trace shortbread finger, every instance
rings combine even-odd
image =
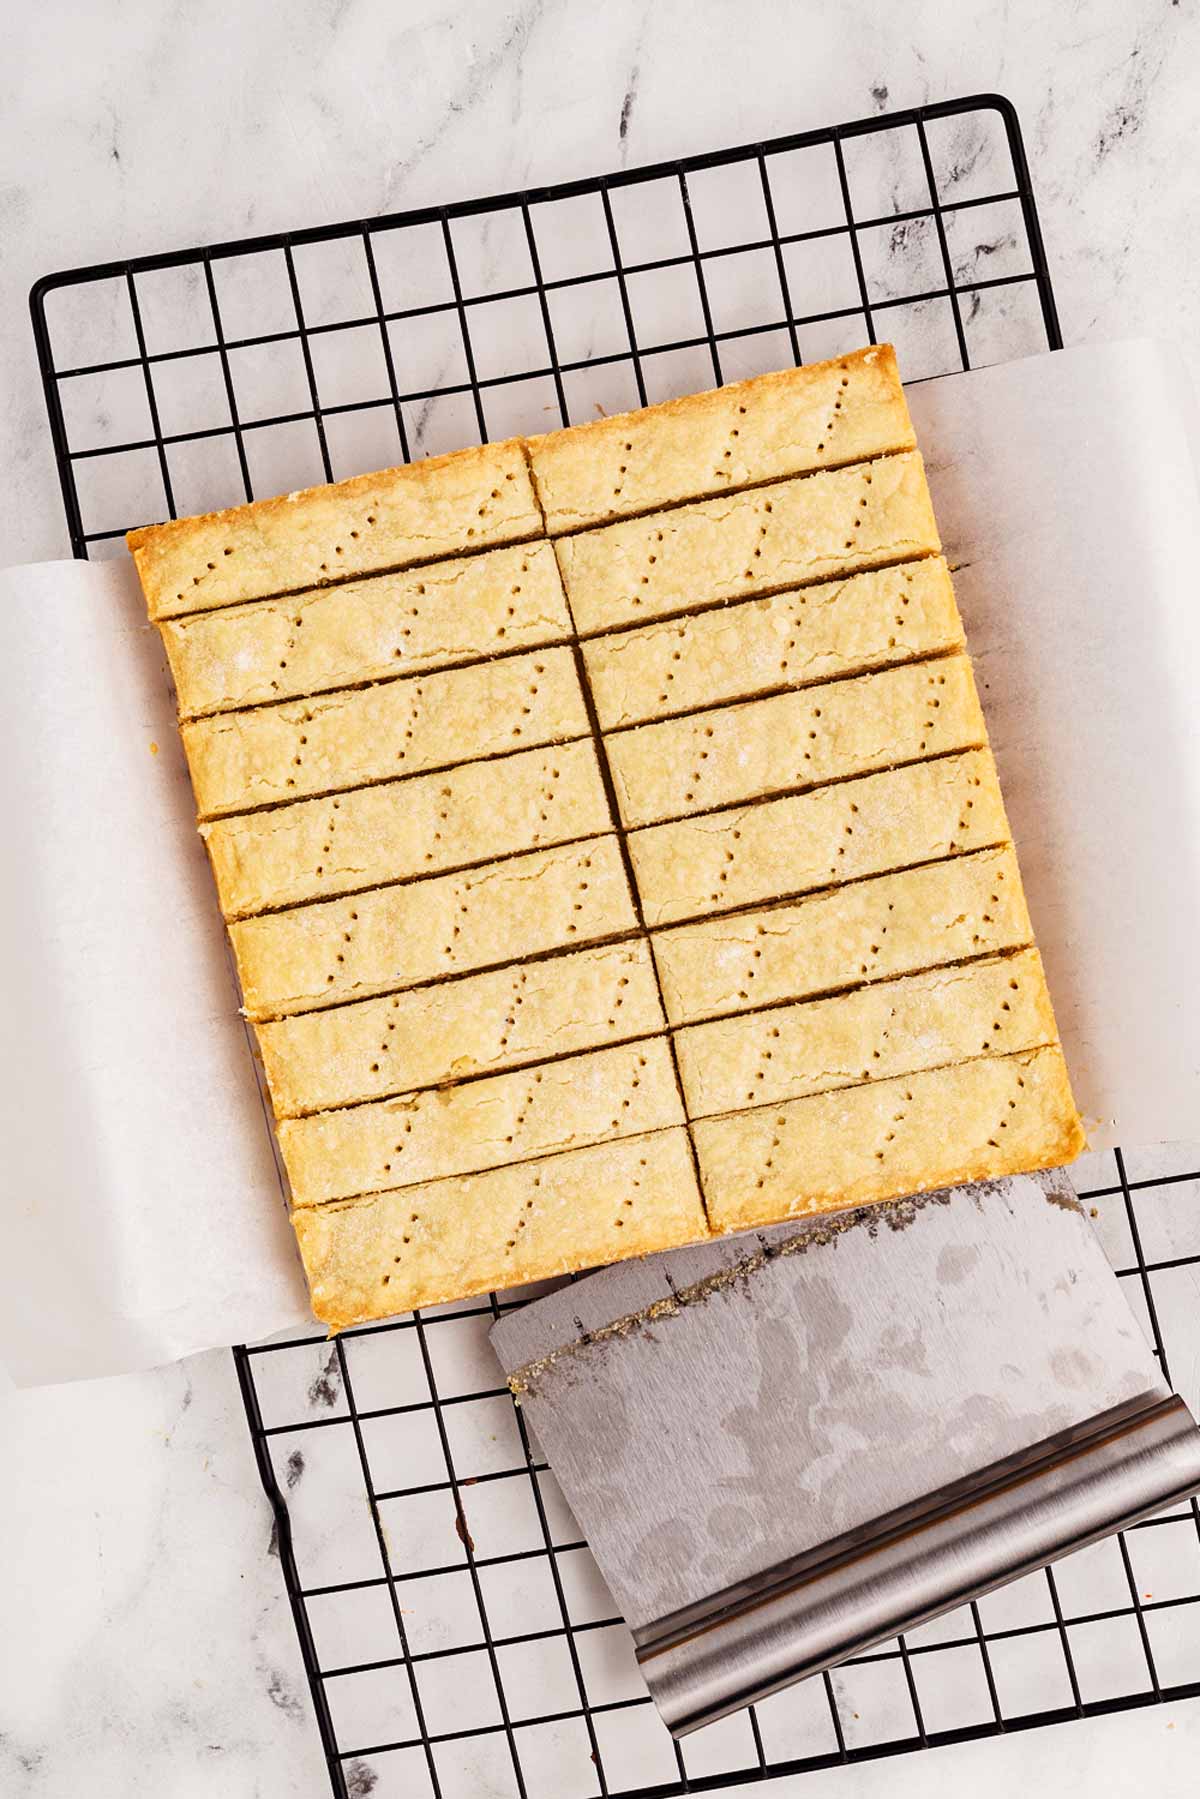
[[[575,948],[634,930],[636,921],[619,845],[611,836],[516,857],[483,867],[236,922],[229,927],[248,1017],[258,1020],[398,990],[442,977],[515,962],[558,948]]]
[[[623,821],[630,828],[768,795],[816,785],[950,751],[976,747],[986,742],[986,729],[967,657],[956,655],[650,724],[607,736],[606,749]]]
[[[934,557],[882,569],[586,640],[583,651],[600,726],[608,730],[772,690],[798,687],[963,647],[963,631],[944,559]]]
[[[317,799],[202,824],[225,917],[231,919],[379,885],[487,862],[508,854],[599,835],[611,827],[611,817],[592,741],[582,740]]]
[[[981,749],[850,780],[810,792],[631,832],[629,845],[646,921],[652,926],[816,889],[1009,841],[1009,832],[991,754]]]
[[[557,743],[588,734],[587,711],[571,651],[559,647],[465,667],[186,723],[182,730],[200,817],[206,818],[354,787],[533,746]]]
[[[617,1259],[703,1239],[709,1235],[685,1130],[678,1128],[567,1152],[538,1161],[297,1211],[293,1218],[318,1317],[334,1329],[445,1300],[528,1283]]]
[[[940,545],[920,455],[911,452],[682,506],[671,511],[624,521],[555,542],[573,618],[580,633],[590,634],[664,615],[882,564],[939,552]]]
[[[572,629],[552,546],[541,541],[392,574],[162,622],[160,630],[173,675],[182,719],[393,678],[565,639]]]
[[[592,948],[259,1025],[257,1031],[276,1117],[285,1118],[446,1083],[470,1075],[647,1035],[663,1027],[664,1019],[648,943],[640,941]]]
[[[662,1037],[570,1057],[455,1085],[280,1122],[276,1131],[297,1207],[485,1169],[682,1123],[683,1113],[669,1045]]]
[[[521,444],[512,441],[465,450],[223,511],[135,530],[127,536],[152,619],[156,620],[310,587],[540,535],[543,527]]]
[[[1041,1047],[1056,1041],[1055,1022],[1038,953],[1031,947],[1012,956],[926,972],[863,987],[848,993],[685,1028],[676,1035],[676,1050],[689,1115],[695,1118],[784,1100],[972,1059],[983,1053],[1008,1053]]]
[[[977,1180],[1060,1165],[1074,1158],[1085,1145],[1060,1048],[1050,1046],[1027,1053],[979,1060],[696,1122],[693,1129],[709,1217],[715,1230],[725,1232]]]
[[[1006,845],[852,883],[797,901],[706,919],[653,934],[654,954],[669,1019],[677,1024],[826,993],[863,981],[881,979],[1028,944],[1033,935],[1013,850]]]
[[[915,440],[891,345],[879,345],[830,361],[768,374],[636,412],[595,421],[528,441],[528,448],[536,488],[551,535],[701,496],[913,447]]]

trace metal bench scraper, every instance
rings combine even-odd
[[[618,1265],[566,1286],[499,1320],[493,1346],[634,1637],[641,1672],[667,1726],[679,1737],[1200,1489],[1200,1430],[1167,1386],[1065,1173],[1016,1177],[814,1219]]]

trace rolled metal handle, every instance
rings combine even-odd
[[[1200,1431],[1180,1398],[1148,1395],[940,1492],[798,1560],[635,1631],[638,1663],[659,1711],[677,1738],[1083,1546],[1200,1489]]]

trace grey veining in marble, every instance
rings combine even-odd
[[[1,1399],[0,1582],[4,1627],[0,1651],[0,1790],[6,1799],[170,1795],[172,1799],[266,1799],[321,1791],[325,1777],[291,1616],[271,1541],[271,1518],[258,1486],[231,1355],[220,1351],[167,1369],[89,1384],[27,1392]]]
[[[3,85],[6,153],[0,195],[5,313],[0,336],[0,389],[8,422],[7,508],[0,548],[7,562],[62,553],[62,523],[24,309],[26,288],[42,272],[93,260],[478,194],[746,140],[958,93],[1003,90],[1023,115],[1067,342],[1144,330],[1189,339],[1198,323],[1191,206],[1192,106],[1200,59],[1200,23],[1194,6],[1161,0],[1097,0],[1082,6],[1027,0],[1004,6],[973,1],[950,11],[927,0],[898,10],[870,0],[836,6],[748,0],[736,13],[712,0],[693,7],[625,0],[600,8],[537,1],[517,7],[354,0],[281,9],[263,0],[240,7],[236,30],[186,6],[89,7],[66,0],[47,9],[25,7],[10,29]],[[1005,247],[985,234],[962,251],[990,269]],[[964,195],[974,177],[969,150],[961,166]]]

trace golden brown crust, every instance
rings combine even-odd
[[[621,1257],[702,1239],[708,1233],[685,1131],[678,1128],[556,1155],[539,1161],[295,1212],[293,1218],[318,1317],[335,1329],[409,1309],[560,1275]]]
[[[981,749],[842,782],[810,792],[631,832],[629,846],[647,923],[652,927],[769,900],[785,892],[800,893],[1009,841],[1007,822],[990,752]]]
[[[1041,1047],[1056,1042],[1055,1022],[1038,953],[1030,947],[1008,957],[935,970],[861,987],[850,993],[783,1006],[687,1028],[676,1034],[676,1049],[689,1116],[697,1119],[974,1059],[983,1053],[1003,1054]]]
[[[956,655],[649,724],[607,737],[606,748],[623,821],[629,829],[791,790],[800,789],[986,742],[986,730],[967,657]]]
[[[403,993],[295,1016],[255,1027],[277,1119],[444,1084],[468,1076],[647,1035],[663,1028],[664,1020],[648,943],[636,941],[587,949],[440,983]]]
[[[635,916],[617,840],[610,837],[516,857],[501,863],[236,922],[229,927],[248,1017],[259,1020],[403,989],[441,977],[514,962],[557,948],[574,948],[635,929]]]
[[[431,670],[492,653],[542,645],[569,637],[571,626],[552,545],[541,541],[393,574],[161,622],[160,631],[173,674],[181,717],[186,719]]]
[[[620,522],[556,541],[555,547],[573,617],[580,634],[588,635],[721,601],[738,600],[767,590],[826,580],[837,574],[936,553],[941,549],[920,456],[911,452],[678,507],[670,512]]]
[[[225,916],[230,919],[455,868],[483,864],[509,854],[600,835],[610,827],[610,814],[592,741],[579,741],[355,790],[343,794],[213,821],[202,826]]]
[[[673,400],[644,411],[615,416],[529,440],[527,449],[548,532],[554,535],[705,495],[914,447],[915,440],[891,345],[874,346],[835,360],[760,376],[712,391]]]
[[[663,1037],[586,1053],[520,1070],[279,1123],[277,1132],[295,1206],[300,1207],[530,1160],[610,1139],[648,1132],[684,1122],[669,1046]]]
[[[1050,1047],[1008,1057],[988,1057],[943,1070],[927,1071],[697,1122],[693,1128],[709,1215],[715,1230],[729,1231],[951,1185],[1059,1165],[1074,1158],[1085,1145],[1060,1048]]]
[[[199,813],[203,819],[443,768],[526,747],[558,743],[589,734],[587,713],[570,649],[556,648],[242,712],[216,715],[183,724],[182,732]]]
[[[543,527],[521,444],[514,441],[465,450],[223,511],[132,531],[126,538],[154,621],[314,586],[540,535]]]
[[[608,730],[777,689],[799,687],[963,647],[963,632],[946,565],[941,556],[924,559],[586,640],[583,651],[601,728]]]
[[[710,918],[653,934],[654,954],[669,1018],[677,1024],[826,993],[860,981],[878,980],[1028,944],[1033,936],[1013,849],[1006,845],[904,871],[865,879],[796,901],[768,905],[760,910]]]

